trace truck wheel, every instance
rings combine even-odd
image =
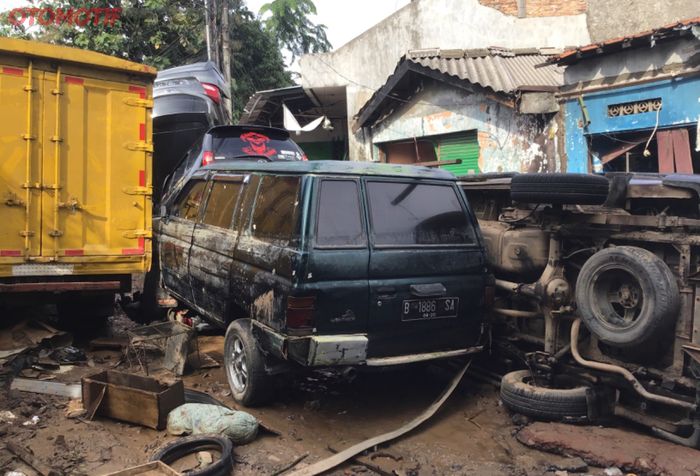
[[[588,417],[587,386],[566,375],[559,375],[554,377],[555,388],[536,386],[529,370],[522,370],[506,374],[501,380],[500,397],[506,407],[513,411],[536,419],[557,421],[566,420],[585,421]]]
[[[226,331],[224,347],[224,360],[227,378],[234,400],[246,406],[252,406],[262,404],[269,400],[273,389],[271,378],[265,371],[265,358],[258,347],[255,339],[252,334],[250,319],[239,319],[231,323]]]
[[[653,341],[657,341],[676,321],[680,305],[680,296],[676,279],[666,264],[650,251],[638,247],[622,246],[600,250],[586,261],[578,277],[576,285],[576,300],[579,313],[587,328],[603,343],[620,348],[642,348]]]
[[[539,173],[519,174],[512,178],[510,191],[511,199],[517,202],[536,203],[602,205],[608,197],[609,185],[608,179],[599,175],[585,174]]]

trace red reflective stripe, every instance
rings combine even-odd
[[[22,254],[21,250],[14,250],[7,249],[3,250],[0,250],[0,257],[17,257],[22,256]]]
[[[146,175],[145,170],[139,170],[139,186],[144,187],[146,186]]]
[[[64,255],[67,256],[83,256],[84,254],[84,250],[82,249],[68,249],[64,250]]]
[[[141,123],[139,126],[139,138],[141,141],[145,141],[146,139],[146,125],[145,123]]]
[[[3,74],[13,75],[18,76],[23,76],[24,74],[24,70],[19,68],[5,67],[3,67],[2,70]]]
[[[122,255],[140,255],[145,254],[145,239],[144,237],[140,237],[139,239],[138,237],[138,248],[126,248],[122,249]]]
[[[146,97],[146,90],[144,87],[136,86],[130,86],[129,89],[130,92],[138,93],[140,97],[140,98],[145,99]]]
[[[84,83],[84,79],[70,76],[65,76],[65,82],[70,84],[83,85]]]

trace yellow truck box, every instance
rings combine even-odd
[[[32,41],[0,38],[0,219],[0,301],[22,293],[67,294],[73,298],[92,293],[110,294],[130,290],[131,274],[146,273],[150,264],[151,251],[152,83],[157,71],[147,66],[93,52]]]

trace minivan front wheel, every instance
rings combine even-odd
[[[224,362],[228,381],[234,400],[246,406],[252,406],[264,403],[270,398],[272,386],[270,377],[265,370],[265,358],[257,345],[252,333],[250,320],[242,319],[231,323],[226,332],[224,348]]]

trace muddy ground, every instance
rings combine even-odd
[[[397,428],[421,412],[442,392],[456,370],[452,365],[421,365],[386,371],[360,372],[354,378],[323,372],[300,375],[280,390],[274,403],[263,408],[245,409],[280,434],[262,432],[254,442],[234,449],[236,475],[273,475],[303,455],[307,455],[296,468],[317,461],[366,438]],[[557,468],[579,469],[584,474],[606,474],[603,469],[584,465],[580,459],[558,456],[532,449],[518,441],[513,417],[499,403],[497,387],[468,375],[434,418],[410,434],[337,469],[333,474],[460,475],[530,475],[553,474]],[[6,384],[0,392],[0,411],[12,411],[18,419],[0,425],[0,476],[13,469],[29,475],[38,474],[17,459],[5,446],[11,441],[31,450],[39,461],[65,474],[100,475],[146,462],[156,448],[175,438],[166,433],[98,417],[91,421],[66,416],[75,405],[65,398],[8,390]],[[78,383],[81,377],[104,368],[138,372],[139,368],[128,364],[119,350],[86,350],[88,362],[67,368],[65,373],[45,374],[57,382]],[[204,391],[234,408],[222,367],[187,372],[183,379],[186,387]],[[223,336],[214,334],[199,336],[199,350],[222,363]],[[130,325],[123,316],[113,320],[111,328],[101,333],[120,334]],[[665,443],[651,440],[650,454],[663,452]],[[87,342],[97,334],[77,336],[77,346],[87,349]],[[39,423],[23,425],[36,415]],[[639,436],[624,432],[624,438]],[[525,423],[516,415],[516,423]]]

